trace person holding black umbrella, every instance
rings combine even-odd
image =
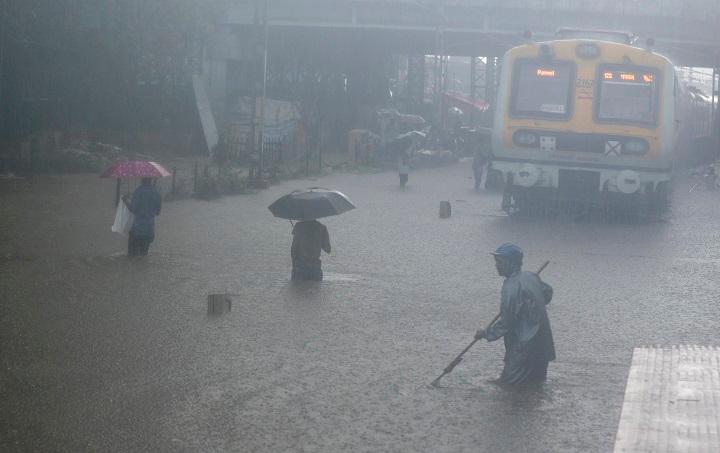
[[[285,219],[298,221],[293,228],[293,240],[291,248],[292,268],[292,280],[301,280],[322,281],[323,277],[320,258],[322,250],[329,254],[331,250],[329,235],[326,227],[316,219],[340,214],[356,208],[342,192],[321,188],[311,188],[303,191],[295,191],[278,199],[268,207],[274,216]]]
[[[291,249],[292,269],[291,280],[322,281],[323,275],[320,258],[322,250],[329,254],[331,251],[331,246],[329,238],[329,234],[326,226],[316,220],[297,221],[292,230],[293,238]]]

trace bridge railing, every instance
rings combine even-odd
[[[454,35],[458,39],[468,41],[475,35],[514,36],[513,40],[499,42],[498,46],[508,47],[516,43],[524,30],[531,30],[537,38],[546,39],[553,36],[558,28],[612,29],[632,32],[643,38],[654,38],[659,52],[666,54],[679,64],[705,66],[718,64],[720,57],[720,46],[716,37],[720,14],[720,0],[268,0],[268,24],[278,27],[330,27],[338,30],[351,28],[366,29],[383,29],[398,33],[415,31],[427,34],[441,30],[445,31],[445,42],[449,43]],[[252,1],[236,3],[228,0],[229,9],[219,23],[236,26],[252,24],[258,14]]]
[[[440,3],[436,0],[375,0],[273,0],[268,2],[268,16],[271,21],[363,23],[371,18],[375,21],[388,22],[409,21],[413,23],[436,24],[443,13],[447,18],[463,13],[516,10],[571,12],[576,13],[663,17],[683,19],[712,20],[720,17],[720,1],[716,0],[514,0],[444,0]],[[237,4],[229,3],[231,12],[224,20],[237,23],[252,23],[254,16],[254,6],[251,1]]]

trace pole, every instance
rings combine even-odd
[[[713,68],[712,84],[711,107],[711,126],[712,136],[715,146],[714,153],[715,151],[715,159],[720,158],[720,130],[716,129],[720,122],[718,117],[720,106],[716,99],[716,97],[720,95],[720,70],[716,67]]]
[[[457,356],[456,356],[444,370],[442,374],[431,383],[432,386],[436,387],[439,383],[442,377],[448,374],[463,360],[463,355],[480,339],[476,338]],[[499,312],[493,319],[486,327],[485,330],[490,329],[495,322],[500,318],[501,314]],[[550,261],[546,261],[535,274],[539,274],[546,268]]]
[[[439,86],[440,94],[439,103],[441,127],[442,129],[446,129],[446,119],[447,119],[444,94],[447,89],[447,58],[445,55],[445,50],[444,37],[446,22],[446,18],[444,12],[444,7],[442,3],[439,4],[439,15],[442,21],[442,22],[439,28],[439,41],[440,61]]]
[[[718,75],[718,70],[717,68],[713,68],[712,79],[712,87],[711,106],[712,110],[713,118],[715,117],[715,108],[716,102],[715,98],[718,90],[716,82]]]
[[[259,140],[260,154],[259,172],[260,172],[259,178],[262,178],[264,171],[264,137],[265,115],[266,94],[267,82],[267,58],[268,54],[267,50],[268,44],[268,0],[264,0],[263,25],[263,59],[262,82],[262,93],[260,105],[259,133],[258,140]]]
[[[3,26],[3,30],[0,30],[0,136],[5,133],[4,113],[5,109],[4,94],[3,90],[4,74],[3,68],[4,68],[5,47],[4,28]],[[3,10],[0,14],[2,14],[2,17],[7,17],[5,9],[6,9],[6,2],[2,2]]]
[[[477,74],[476,76],[477,68],[477,64],[478,58],[473,55],[470,59],[470,97],[472,104],[470,119],[470,128],[474,129],[476,125],[476,110],[475,106],[477,101],[476,84]]]

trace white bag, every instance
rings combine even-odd
[[[133,214],[129,210],[125,204],[122,200],[120,200],[116,211],[116,215],[114,223],[111,228],[112,232],[120,234],[127,234],[132,226],[134,218]]]

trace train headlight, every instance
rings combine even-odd
[[[522,187],[527,188],[534,186],[538,182],[539,178],[539,172],[537,168],[529,164],[525,164],[521,166],[515,174],[513,180],[514,183]]]
[[[639,175],[635,171],[629,170],[624,170],[619,172],[616,178],[616,183],[618,190],[622,193],[627,194],[631,194],[636,193],[640,186],[640,179]]]
[[[643,155],[647,153],[649,149],[649,145],[646,140],[633,138],[626,141],[623,145],[623,154],[636,155]]]
[[[513,140],[515,144],[525,147],[538,147],[538,141],[539,143],[538,135],[532,132],[519,130],[521,131],[516,131],[513,135]]]

